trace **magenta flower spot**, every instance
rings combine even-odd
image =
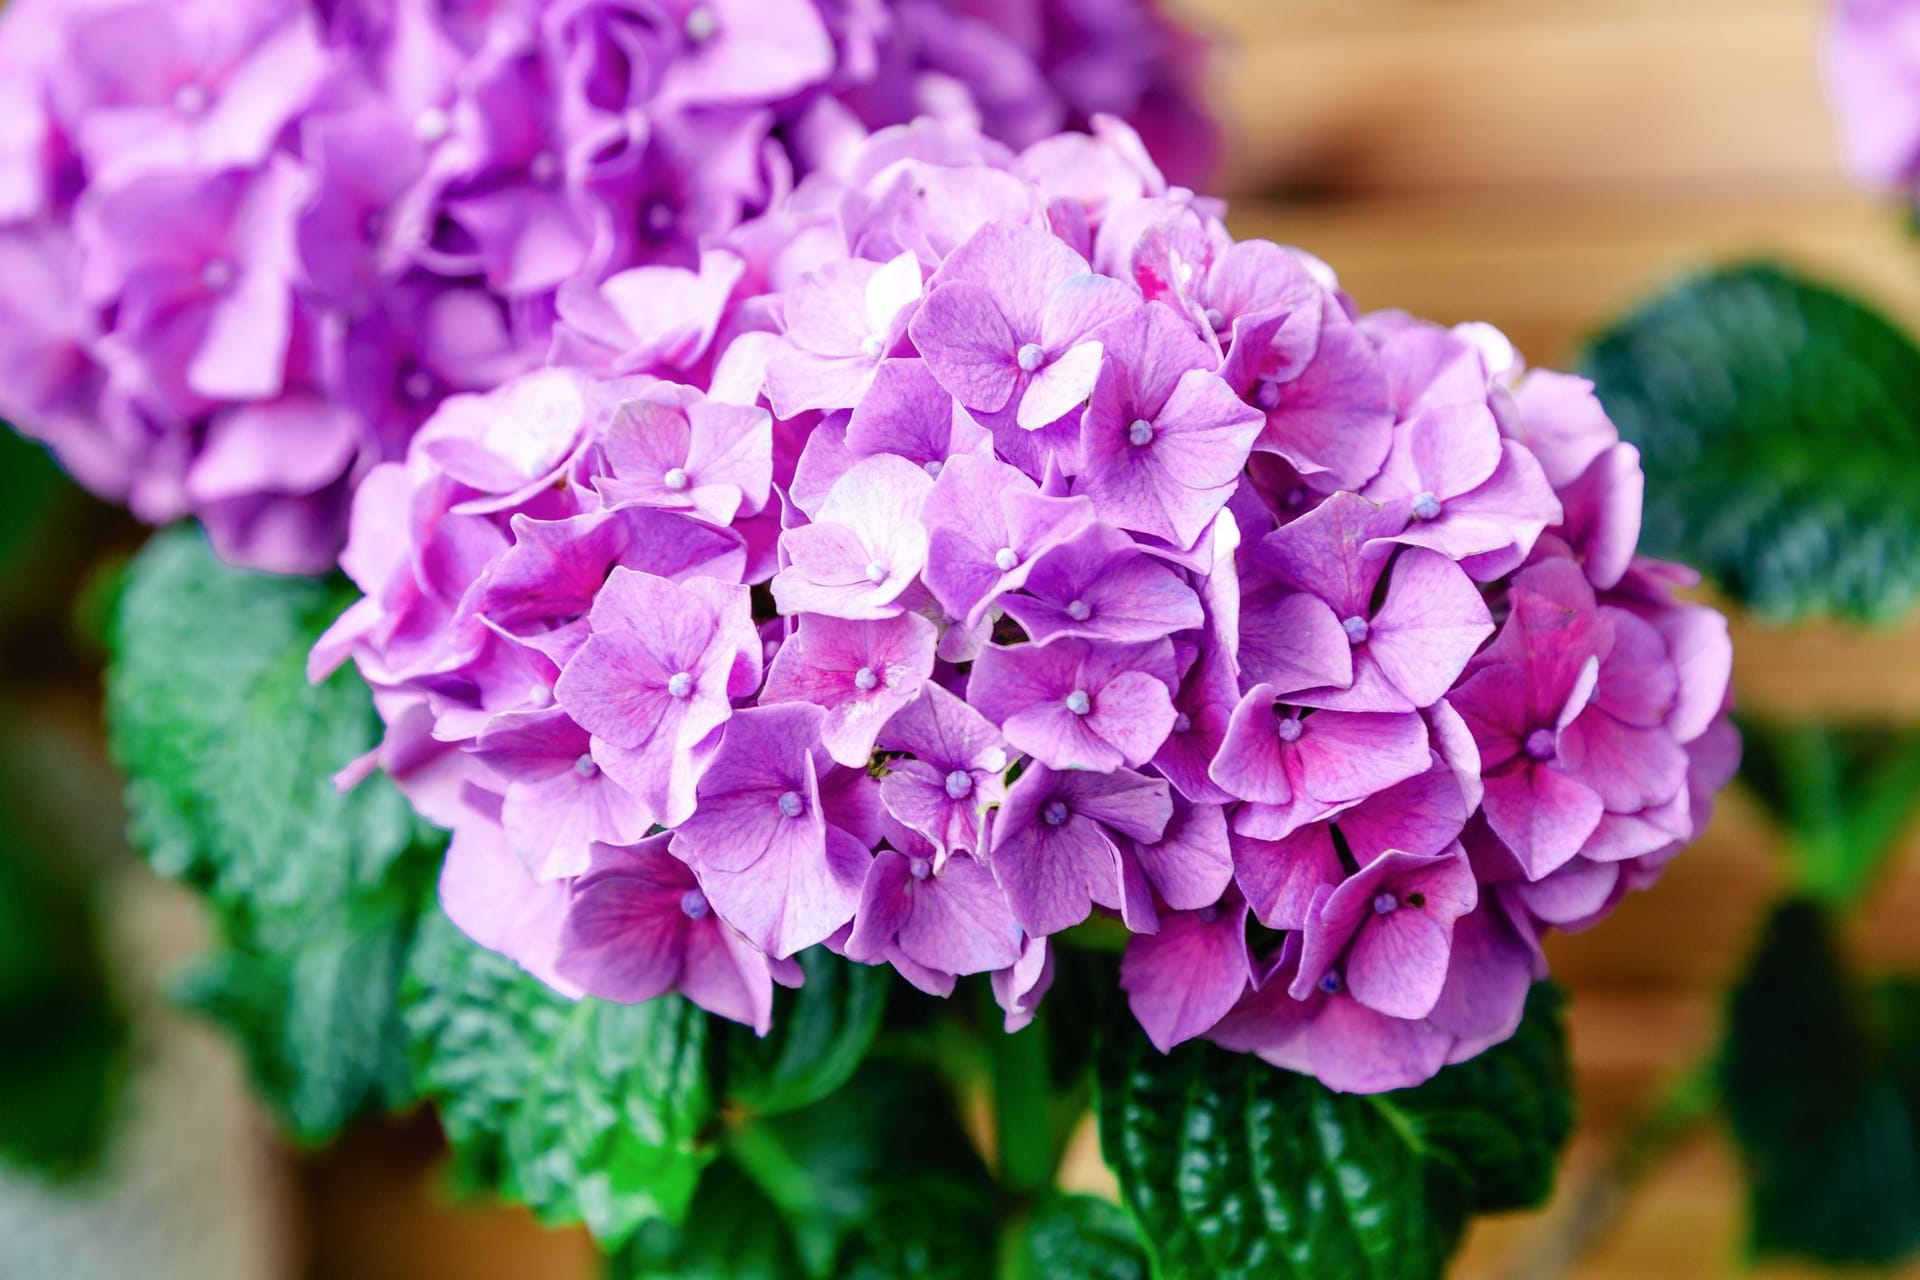
[[[761,1028],[798,949],[824,944],[938,996],[984,972],[1012,1029],[1028,1021],[1053,980],[1052,936],[1103,912],[1130,934],[1120,972],[1130,1009],[1162,1049],[1201,1036],[1348,1090],[1404,1088],[1513,1034],[1548,930],[1589,926],[1654,878],[1699,827],[1735,764],[1725,619],[1674,598],[1687,573],[1637,556],[1640,469],[1584,381],[1526,369],[1497,333],[1357,310],[1326,266],[1298,251],[1229,236],[1215,203],[1168,184],[1124,127],[1031,139],[1019,155],[944,111],[964,89],[886,69],[895,37],[806,0],[711,0],[634,33],[590,4],[525,39],[566,48],[551,66],[601,111],[594,147],[524,105],[537,95],[517,62],[439,96],[439,141],[414,136],[424,104],[314,130],[294,162],[333,176],[284,190],[262,173],[143,174],[32,236],[106,246],[83,277],[49,276],[5,219],[60,195],[0,180],[0,261],[40,295],[84,304],[26,327],[54,358],[0,362],[0,391],[84,411],[88,326],[108,312],[160,335],[115,376],[149,380],[186,415],[212,412],[195,480],[263,531],[249,476],[316,493],[363,466],[343,567],[364,592],[314,650],[317,675],[351,657],[372,686],[389,734],[348,776],[385,768],[423,813],[455,831],[441,894],[460,926],[569,993],[638,1000],[670,990]],[[318,334],[309,288],[365,321],[344,399],[303,363]],[[953,107],[991,121],[1050,87],[1023,81],[1024,51],[992,93]],[[294,190],[295,254],[252,234]],[[276,445],[297,422],[337,452],[321,467]],[[1042,45],[1105,38],[1053,6]],[[415,165],[453,163],[431,201],[408,203]],[[875,95],[816,87],[870,58]],[[376,289],[392,256],[410,263],[403,310]],[[354,415],[379,417],[392,452],[361,453]],[[270,405],[208,396],[281,377]],[[528,326],[561,368],[523,372]],[[606,23],[641,57],[599,58]],[[865,134],[918,103],[937,118]],[[219,117],[225,88],[215,75],[197,116]],[[776,134],[758,105],[784,83]],[[969,22],[997,49],[992,5]],[[619,196],[611,222],[582,191]]]

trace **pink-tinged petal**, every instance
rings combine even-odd
[[[826,827],[824,846],[796,843],[776,844],[766,855],[744,870],[729,870],[702,860],[695,865],[703,889],[720,916],[767,954],[782,959],[825,940],[854,917],[871,854],[855,838],[836,827]]]
[[[1598,826],[1605,809],[1600,797],[1589,787],[1544,764],[1529,759],[1486,779],[1484,810],[1491,828],[1519,859],[1529,879],[1538,880],[1569,860]]]
[[[1415,548],[1402,553],[1396,562],[1385,602],[1369,621],[1366,649],[1393,686],[1416,707],[1430,706],[1449,690],[1494,628],[1487,606],[1469,577],[1445,557]]]
[[[1691,743],[1707,731],[1726,704],[1732,664],[1732,653],[1726,617],[1717,611],[1703,606],[1685,606],[1664,612],[1656,621],[1679,674],[1679,691],[1666,725],[1677,742]]]
[[[1375,503],[1352,493],[1339,493],[1260,540],[1257,555],[1260,567],[1283,584],[1320,597],[1342,618],[1370,615],[1373,591],[1388,563],[1385,556],[1367,552],[1367,543],[1397,531],[1405,521],[1405,509]]]
[[[1621,443],[1603,452],[1578,478],[1560,491],[1566,514],[1561,530],[1572,545],[1591,583],[1602,590],[1616,585],[1629,567],[1639,539],[1645,483],[1637,448]]]
[[[1233,880],[1233,863],[1224,809],[1214,804],[1192,804],[1176,798],[1172,815],[1160,839],[1150,844],[1136,843],[1131,851],[1151,885],[1168,907],[1176,911],[1196,910],[1218,902]]]
[[[880,729],[894,713],[912,702],[933,671],[936,628],[918,614],[906,613],[878,621],[847,621],[826,617],[809,617],[781,647],[769,668],[766,686],[760,696],[762,704],[806,701],[826,711],[821,740],[837,763],[865,768]]]
[[[1155,1046],[1165,1053],[1180,1043],[1206,1033],[1230,1011],[1249,987],[1252,972],[1245,936],[1247,905],[1238,899],[1164,917],[1157,934],[1133,936],[1121,964],[1120,985],[1128,994],[1130,1008]]]
[[[901,929],[912,916],[913,905],[907,891],[912,880],[911,859],[893,850],[880,850],[874,857],[868,867],[852,929],[845,943],[845,954],[849,959],[868,964],[882,963]]]
[[[1429,742],[1424,722],[1417,715],[1349,713],[1327,711],[1304,718],[1297,746],[1302,768],[1304,790],[1315,799],[1336,804],[1358,800],[1423,772],[1430,762]]]
[[[209,327],[186,371],[187,385],[198,394],[216,400],[267,400],[277,396],[285,384],[287,353],[293,325],[293,295],[286,281],[273,272],[245,271],[212,309]]]
[[[1500,904],[1488,893],[1475,910],[1455,922],[1451,959],[1446,983],[1426,1022],[1456,1038],[1446,1060],[1459,1063],[1510,1037],[1519,1026],[1529,991],[1536,977],[1534,953],[1514,932]]]
[[[1503,455],[1497,422],[1484,403],[1440,405],[1426,409],[1404,426],[1406,445],[1413,474],[1408,478],[1418,484],[1413,493],[1430,492],[1443,502],[1474,491],[1491,478]]]
[[[564,882],[539,883],[531,879],[508,848],[503,832],[496,823],[470,820],[461,824],[449,845],[439,881],[439,900],[449,919],[479,946],[501,953],[556,990],[573,997],[580,994],[580,988],[555,970],[570,891]]]
[[[1058,359],[1065,358],[1057,354],[1076,348],[1101,325],[1129,314],[1140,305],[1140,293],[1123,281],[1090,272],[1082,272],[1062,280],[1052,288],[1046,299],[1041,320],[1041,344]],[[1092,391],[1092,377],[1087,377],[1086,392]]]
[[[1628,814],[1669,800],[1683,788],[1687,771],[1687,754],[1664,728],[1635,728],[1597,709],[1576,719],[1558,735],[1558,766],[1596,793],[1607,810]]]
[[[1561,928],[1576,927],[1602,911],[1613,898],[1620,881],[1620,865],[1615,862],[1597,862],[1580,855],[1539,881],[1516,883],[1512,890],[1538,920]]]
[[[979,413],[996,413],[1007,406],[1021,380],[1015,351],[1019,344],[991,293],[980,285],[959,281],[938,286],[928,295],[910,323],[909,334],[935,377],[962,405]]]
[[[1167,686],[1162,679],[1143,671],[1127,671],[1102,684],[1091,700],[1092,710],[1082,718],[1090,731],[1114,746],[1126,764],[1136,767],[1149,761],[1171,732],[1176,715]]]
[[[775,101],[826,79],[834,67],[834,42],[816,6],[806,0],[701,0],[713,22],[713,33],[705,41],[688,41],[672,59],[660,88],[660,105],[691,106]]]
[[[1021,930],[1004,892],[988,868],[970,857],[955,857],[937,874],[912,882],[907,891],[912,897],[911,915],[899,930],[898,943],[901,951],[916,962],[941,971],[961,975],[1001,970],[1017,963],[1021,953]]]
[[[1605,606],[1605,612],[1613,623],[1614,643],[1599,664],[1593,706],[1622,722],[1642,729],[1665,724],[1672,712],[1679,693],[1679,674],[1669,657],[1667,643],[1652,624],[1624,610]]]
[[[1391,446],[1394,415],[1388,401],[1386,380],[1378,359],[1363,333],[1343,319],[1326,324],[1313,360],[1301,375],[1279,386],[1278,405],[1270,411],[1256,447],[1278,453],[1325,490],[1357,490],[1378,472]]]
[[[692,871],[667,852],[668,838],[662,835],[629,848],[602,845],[595,848],[586,874],[572,889],[561,934],[556,970],[589,995],[624,1003],[636,1003],[662,995],[679,984],[692,922],[683,907],[689,890],[698,895]]]
[[[689,930],[679,989],[689,1000],[709,1012],[753,1028],[757,1035],[765,1036],[771,1027],[777,963],[716,916]],[[789,980],[782,985],[799,985]]]
[[[1277,597],[1264,591],[1246,600],[1241,612],[1239,659],[1244,680],[1269,685],[1281,696],[1311,689],[1344,688],[1352,683],[1354,673],[1351,641],[1335,611],[1316,595],[1300,592]]]
[[[1437,854],[1456,841],[1477,803],[1469,804],[1457,772],[1436,751],[1430,769],[1376,793],[1339,816],[1339,826],[1354,854],[1364,862],[1391,849],[1421,855]]]
[[[1230,842],[1236,884],[1247,898],[1257,919],[1267,927],[1283,930],[1304,929],[1316,892],[1338,885],[1346,873],[1328,825],[1312,823],[1275,842],[1234,834]]]
[[[996,1000],[1005,1013],[1003,1029],[1007,1034],[1017,1033],[1031,1022],[1039,1003],[1051,986],[1054,974],[1051,950],[1046,938],[1028,938],[1023,945],[1020,959],[1013,965],[994,973],[990,981]]]
[[[1021,397],[1016,416],[1017,425],[1028,431],[1037,430],[1083,407],[1092,393],[1104,356],[1102,344],[1097,341],[1080,342],[1044,365],[1036,372]]]
[[[1089,272],[1086,261],[1058,238],[1036,227],[1005,219],[993,219],[978,225],[965,242],[946,255],[935,283],[966,280],[989,290],[1021,341],[1034,341],[1040,336],[1047,300],[1057,287]]]
[[[1601,453],[1619,441],[1618,433],[1594,392],[1593,384],[1585,378],[1546,370],[1530,370],[1514,393],[1526,449],[1540,461],[1549,482],[1556,490],[1573,483]]]
[[[1280,716],[1276,714],[1277,693],[1273,686],[1261,684],[1248,691],[1234,709],[1224,738],[1208,772],[1217,785],[1239,799],[1268,804],[1285,805],[1292,799],[1294,790],[1284,743],[1279,734]]]

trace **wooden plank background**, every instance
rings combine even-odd
[[[1365,307],[1400,306],[1443,321],[1486,319],[1506,329],[1537,364],[1566,363],[1584,335],[1665,281],[1711,263],[1763,254],[1783,257],[1863,291],[1920,325],[1920,254],[1904,238],[1898,209],[1850,188],[1839,171],[1816,71],[1816,0],[1184,0],[1182,7],[1226,42],[1213,82],[1234,134],[1229,179],[1236,231],[1302,244],[1332,263]],[[1561,1198],[1544,1213],[1506,1218],[1476,1229],[1457,1274],[1519,1280],[1564,1220],[1570,1201],[1650,1098],[1713,1043],[1721,994],[1782,876],[1775,834],[1738,795],[1656,891],[1638,896],[1601,930],[1553,943],[1556,972],[1573,988],[1572,1027],[1585,1112]],[[519,1213],[452,1206],[439,1190],[440,1156],[416,1129],[361,1134],[343,1152],[306,1166],[305,1206],[315,1274],[357,1280],[590,1276],[590,1253],[579,1234],[541,1234]],[[1739,1181],[1722,1138],[1703,1132],[1636,1190],[1601,1247],[1567,1273],[1585,1280],[1684,1280],[1738,1274]],[[1745,704],[1783,714],[1837,711],[1858,720],[1920,719],[1920,628],[1866,636],[1837,626],[1778,632],[1739,624],[1737,684]],[[1865,964],[1920,970],[1920,858],[1905,857],[1852,940]],[[1090,1137],[1076,1145],[1071,1176],[1096,1189],[1105,1179]],[[1770,1279],[1807,1273],[1770,1267]]]

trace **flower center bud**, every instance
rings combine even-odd
[[[233,284],[236,273],[233,263],[225,258],[213,258],[204,263],[199,274],[200,282],[206,290],[216,293],[223,292]]]
[[[203,112],[209,104],[209,96],[206,89],[198,83],[188,82],[178,86],[172,97],[173,108],[180,116],[191,117],[196,116]]]
[[[1145,419],[1136,419],[1130,425],[1128,431],[1129,442],[1136,447],[1144,446],[1151,443],[1154,438],[1154,429],[1152,423]]]
[[[1282,396],[1280,384],[1269,380],[1262,380],[1255,387],[1252,394],[1252,402],[1255,407],[1270,413],[1279,405]]]
[[[1066,606],[1066,612],[1073,620],[1084,622],[1091,616],[1091,608],[1084,600],[1076,598]]]
[[[690,696],[693,690],[694,681],[690,672],[684,671],[678,671],[670,675],[666,687],[669,695],[677,699],[684,699]]]
[[[1356,615],[1344,619],[1341,625],[1347,636],[1351,645],[1356,646],[1363,644],[1367,641],[1370,629],[1368,621],[1363,617]]]
[[[690,888],[683,894],[680,903],[680,909],[687,918],[694,921],[704,920],[710,911],[709,903],[699,888]]]
[[[866,576],[871,583],[879,584],[885,581],[888,573],[887,565],[877,560],[869,563],[866,569]]]
[[[544,185],[551,183],[558,175],[560,166],[558,158],[550,150],[542,150],[534,155],[529,162],[528,173],[534,183]]]
[[[1337,970],[1328,970],[1316,985],[1323,992],[1327,994],[1336,994],[1344,988],[1344,980],[1342,974]]]
[[[1554,759],[1557,753],[1556,736],[1553,731],[1545,728],[1540,728],[1531,732],[1525,740],[1525,750],[1527,755],[1536,761],[1545,762]]]
[[[922,857],[912,857],[909,862],[909,870],[913,879],[917,881],[925,881],[932,873],[932,868],[929,860]]]
[[[1438,518],[1442,511],[1442,504],[1436,495],[1430,491],[1422,491],[1414,500],[1412,506],[1412,514],[1420,520],[1429,521]]]
[[[1293,716],[1286,716],[1279,721],[1277,728],[1277,734],[1282,742],[1291,744],[1298,741],[1303,734],[1304,726],[1301,720]]]
[[[423,404],[432,398],[435,388],[434,378],[424,370],[416,368],[406,374],[402,381],[402,391],[407,398],[416,404]]]
[[[870,335],[862,341],[861,348],[862,354],[868,359],[878,359],[883,353],[885,346],[884,340],[879,335]]]
[[[1190,716],[1183,712],[1178,712],[1172,726],[1172,731],[1176,733],[1185,733],[1191,730],[1192,724]]]
[[[994,553],[994,563],[997,569],[1003,572],[1009,572],[1015,568],[1019,561],[1018,555],[1012,548],[1003,546]]]
[[[869,691],[875,688],[879,681],[876,673],[870,666],[863,666],[856,671],[854,678],[854,684],[860,691]]]
[[[664,238],[677,222],[677,216],[673,206],[667,199],[656,197],[645,204],[642,214],[642,223],[648,235],[654,239]]]
[[[1063,824],[1070,816],[1070,809],[1064,801],[1057,799],[1052,799],[1043,807],[1041,815],[1043,820],[1047,825],[1056,827]]]
[[[684,28],[687,39],[696,44],[704,43],[715,35],[718,29],[718,18],[711,9],[703,5],[690,10],[685,20]]]
[[[938,459],[933,459],[923,463],[923,468],[929,476],[937,479],[943,470],[943,461]]]
[[[1084,716],[1090,712],[1091,703],[1089,694],[1085,690],[1075,689],[1066,696],[1065,703],[1067,709],[1074,714]]]
[[[417,140],[429,145],[436,143],[446,137],[451,128],[451,119],[442,108],[430,106],[422,110],[415,118],[414,129]]]
[[[1045,355],[1044,349],[1038,344],[1030,342],[1024,344],[1017,350],[1016,359],[1019,368],[1024,372],[1031,373],[1037,370],[1044,361]]]
[[[951,798],[956,800],[964,798],[970,794],[973,789],[974,783],[971,774],[964,770],[954,770],[947,775],[944,781],[945,792]]]
[[[683,468],[675,467],[667,471],[662,478],[662,482],[667,489],[677,492],[685,490],[689,486],[690,480],[688,474]]]
[[[777,801],[777,806],[782,815],[791,818],[798,817],[804,810],[804,800],[798,792],[790,790],[781,794]]]
[[[591,778],[599,772],[598,766],[590,754],[582,754],[575,760],[573,768],[575,773],[582,778]]]
[[[534,707],[544,707],[551,704],[553,697],[553,691],[551,686],[544,684],[533,684],[527,691],[528,702]]]
[[[1384,916],[1392,913],[1400,908],[1401,903],[1397,896],[1390,892],[1383,891],[1375,895],[1372,901],[1372,908],[1375,914]]]
[[[1217,921],[1221,912],[1217,905],[1210,905],[1200,909],[1195,913],[1198,920],[1204,924],[1211,924]]]
[[[1227,323],[1226,318],[1222,310],[1216,307],[1208,307],[1203,314],[1208,326],[1217,333],[1225,329]]]

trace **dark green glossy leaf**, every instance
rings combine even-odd
[[[1920,349],[1884,318],[1847,296],[1764,264],[1714,272],[1682,284],[1620,322],[1589,349],[1584,365],[1625,438],[1639,445],[1647,475],[1644,550],[1694,563],[1738,600],[1775,619],[1827,613],[1879,620],[1900,616],[1920,597]]]
[[[861,1258],[868,1267],[907,1266],[914,1253],[913,1235],[931,1225],[922,1222],[920,1203],[945,1207],[991,1247],[991,1230],[979,1224],[992,1182],[958,1122],[953,1100],[943,1082],[928,1069],[904,1063],[868,1060],[840,1090],[809,1108],[747,1122],[727,1136],[727,1153],[782,1211],[811,1276],[838,1280]],[[956,1256],[973,1258],[970,1247],[955,1243]]]
[[[727,1065],[726,1088],[729,1102],[756,1113],[771,1114],[806,1107],[834,1092],[853,1074],[871,1046],[883,1017],[892,976],[887,969],[853,964],[818,946],[801,955],[806,981],[799,990],[778,990],[772,1029],[764,1039],[735,1024],[722,1023]]]
[[[1155,1260],[1155,1275],[1180,1280],[1216,1277],[1270,1280],[1332,1276],[1419,1280],[1440,1275],[1465,1222],[1465,1193],[1451,1167],[1426,1158],[1389,1111],[1371,1098],[1333,1093],[1309,1078],[1201,1042],[1189,1043],[1162,1057],[1136,1029],[1115,1018],[1100,1055],[1098,1100],[1103,1152],[1119,1177],[1124,1198]]]
[[[1719,1071],[1721,1093],[1748,1177],[1750,1246],[1757,1255],[1801,1255],[1836,1263],[1887,1264],[1920,1247],[1920,1156],[1915,1147],[1915,1118],[1909,1093],[1903,1093],[1900,1066],[1911,1058],[1889,1046],[1846,968],[1829,915],[1813,902],[1792,901],[1777,909],[1744,976],[1733,993]]]
[[[683,1226],[677,1227],[659,1218],[643,1223],[629,1243],[609,1263],[608,1280],[807,1280],[805,1272],[778,1211],[766,1197],[732,1165],[723,1162],[714,1166],[703,1178]]]
[[[1050,1197],[1035,1210],[1023,1237],[1019,1277],[1023,1280],[1147,1280],[1150,1271],[1145,1251],[1123,1209],[1104,1200],[1082,1195]]]
[[[1558,1162],[1574,1124],[1574,1094],[1563,1018],[1564,994],[1555,986],[1543,983],[1533,988],[1521,1027],[1511,1039],[1464,1063],[1445,1069],[1425,1085],[1384,1095],[1381,1102],[1402,1112],[1427,1151],[1455,1167],[1470,1190],[1472,1208],[1480,1213],[1536,1207],[1552,1192]]]
[[[421,825],[397,790],[380,777],[340,795],[330,776],[377,743],[380,729],[366,686],[349,670],[315,688],[304,675],[308,648],[352,596],[340,583],[245,572],[220,563],[197,530],[179,529],[156,535],[129,570],[112,627],[113,657],[107,683],[112,752],[124,771],[132,837],[155,868],[206,894],[224,949],[181,985],[188,1001],[221,1018],[238,1033],[259,1084],[301,1139],[324,1140],[362,1108],[398,1105],[411,1096],[396,988],[420,901],[428,891],[441,838]]]
[[[1120,1008],[1109,1021],[1098,1058],[1098,1105],[1103,1151],[1118,1175],[1125,1201],[1162,1277],[1372,1277],[1381,1280],[1421,1280],[1441,1274],[1471,1211],[1537,1203],[1546,1194],[1571,1121],[1558,993],[1537,990],[1516,1039],[1415,1089],[1371,1096],[1336,1094],[1312,1079],[1199,1041],[1161,1056]]]
[[[437,1103],[464,1182],[526,1204],[547,1223],[584,1221],[602,1243],[617,1246],[648,1218],[684,1219],[703,1170],[717,1152],[710,1138],[717,1111],[708,1076],[707,1015],[677,996],[627,1006],[594,999],[567,1000],[501,957],[470,942],[436,910],[422,924],[406,981],[406,1016],[420,1090]]]

